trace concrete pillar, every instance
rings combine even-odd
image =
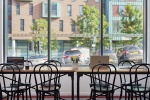
[[[12,56],[16,56],[16,41],[14,40],[12,40]]]

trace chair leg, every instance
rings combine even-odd
[[[42,96],[42,100],[44,100],[45,94],[43,91]]]
[[[22,100],[24,100],[24,91],[22,91]]]
[[[32,100],[31,93],[31,89],[29,87],[29,92],[30,100]]]
[[[90,100],[92,100],[92,96],[93,94],[92,89],[90,95]]]
[[[121,84],[121,88],[119,100],[121,100],[123,91],[123,86]]]
[[[96,100],[96,92],[93,91],[93,100]]]

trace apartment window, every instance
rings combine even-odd
[[[63,31],[63,20],[60,20],[59,23],[59,31]]]
[[[24,31],[24,19],[20,19],[20,31]]]
[[[71,27],[71,31],[74,32],[76,31],[76,27],[75,24],[72,24]]]
[[[112,27],[113,25],[113,33],[117,33],[121,31],[120,30],[121,22],[118,20],[113,20]]]
[[[20,3],[18,2],[16,2],[16,15],[20,15]]]
[[[126,11],[125,10],[125,6],[120,5],[118,11],[118,13]]]
[[[83,15],[83,5],[80,5],[79,8],[79,15]]]
[[[68,16],[72,16],[72,6],[70,5],[68,5]]]
[[[33,15],[33,4],[31,2],[29,5],[29,15]]]
[[[99,0],[95,0],[95,2],[99,2]]]
[[[84,0],[82,1],[87,2],[89,0]]]
[[[52,9],[51,13],[53,16],[57,16],[57,4],[52,4]]]
[[[8,20],[8,32],[11,33],[12,27],[11,20]]]
[[[77,0],[72,0],[72,2],[75,2]]]

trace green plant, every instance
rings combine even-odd
[[[81,59],[77,56],[71,56],[71,61],[74,63],[78,63],[80,60]]]

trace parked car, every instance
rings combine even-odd
[[[72,63],[71,58],[71,56],[78,56],[80,60],[79,63],[83,64],[84,62],[84,57],[82,53],[78,50],[67,50],[62,53],[61,62],[64,64],[71,64]]]
[[[33,63],[33,65],[34,65],[38,64],[43,63],[48,60],[47,56],[43,55],[34,55],[36,56],[31,56],[27,59]]]
[[[140,47],[136,46],[127,46],[117,49],[116,53],[118,58],[118,61],[125,60],[131,60],[135,62],[142,62],[143,58],[143,51]]]
[[[118,61],[117,56],[115,52],[113,52],[113,50],[108,49],[104,49],[103,51],[103,55],[109,56],[109,63],[115,64],[119,62]],[[95,55],[98,55],[98,51],[97,54]],[[100,52],[99,51],[99,53],[100,53]]]

